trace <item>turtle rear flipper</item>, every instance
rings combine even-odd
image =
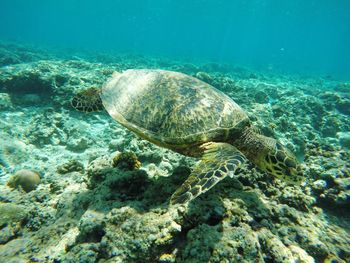
[[[232,177],[237,169],[247,160],[242,153],[233,146],[226,143],[218,143],[210,142],[202,145],[201,147],[204,151],[201,161],[196,165],[189,177],[171,197],[171,204],[186,203],[212,188],[217,183],[227,176]]]
[[[100,97],[101,89],[95,88],[90,88],[88,89],[80,92],[76,94],[73,98],[71,102],[71,104],[76,110],[86,112],[93,112],[100,111],[104,109],[101,98]]]

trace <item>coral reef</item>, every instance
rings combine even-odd
[[[3,42],[0,41],[0,67],[2,66],[6,66],[14,64],[19,64],[25,62],[32,62],[40,60],[49,59],[54,57],[51,52],[49,53],[42,49],[32,47],[32,46],[21,45],[17,43],[13,43]]]
[[[11,225],[12,223],[16,223],[20,222],[24,220],[26,216],[26,212],[24,208],[24,207],[18,205],[7,203],[0,203],[0,225],[1,227],[5,225]]]
[[[270,262],[350,262],[350,228],[349,111],[349,83],[331,80],[262,73],[243,68],[215,63],[199,64],[142,56],[98,54],[79,57],[69,56],[57,58],[57,54],[38,52],[29,48],[0,44],[0,78],[0,261],[13,262]],[[93,87],[100,87],[113,72],[129,68],[161,68],[183,72],[197,77],[223,91],[243,107],[263,134],[281,139],[282,143],[296,153],[301,162],[305,181],[301,186],[289,185],[262,172],[251,164],[241,169],[235,178],[227,178],[221,183],[186,206],[169,206],[169,198],[188,176],[195,160],[158,147],[135,136],[110,118],[105,112],[89,114],[76,112],[69,103],[77,92]],[[22,169],[38,171],[45,176],[28,188],[12,175]],[[26,192],[16,190],[5,184],[9,179],[12,187],[21,185]]]
[[[119,169],[130,170],[138,169],[141,167],[141,163],[138,159],[135,153],[131,152],[123,152],[116,154],[113,158],[113,166],[116,167],[121,168]]]
[[[57,167],[57,172],[60,174],[64,174],[72,172],[83,172],[84,170],[84,165],[80,162],[76,160],[71,160]]]
[[[0,226],[1,230],[0,235],[0,245],[5,244],[19,235],[21,230],[21,225],[25,220],[27,216],[27,212],[25,208],[22,206],[9,203],[1,203],[0,201]]]
[[[12,176],[11,176],[7,184],[9,186],[12,188],[19,188],[25,191],[25,192],[29,192],[36,189],[38,185],[39,185],[41,181],[39,173],[35,171],[27,170],[28,169],[23,169],[18,171]]]

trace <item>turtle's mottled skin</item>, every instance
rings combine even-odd
[[[114,119],[141,137],[155,144],[188,156],[201,157],[201,161],[196,165],[189,178],[175,193],[172,198],[172,203],[185,203],[208,190],[227,175],[233,176],[237,168],[246,162],[247,158],[265,171],[289,181],[299,179],[297,175],[298,164],[293,155],[274,139],[256,133],[246,113],[230,98],[205,82],[181,73],[162,70],[146,70],[128,70],[122,73],[115,73],[111,79],[104,85],[101,92],[94,92],[93,94],[99,95],[106,110]],[[78,110],[89,111],[95,107],[90,104],[97,99],[78,99],[86,97],[78,94],[73,100]]]

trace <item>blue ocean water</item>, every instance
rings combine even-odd
[[[56,0],[0,0],[0,262],[181,262],[350,262],[350,0]]]
[[[36,45],[99,51],[127,52],[189,58],[195,60],[206,59],[250,66],[257,69],[329,76],[350,80],[350,2],[346,0],[296,0],[292,1],[278,0],[130,0],[63,0],[59,1],[53,0],[0,0],[0,40],[6,40],[29,43]]]

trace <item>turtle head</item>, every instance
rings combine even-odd
[[[296,184],[300,184],[302,180],[302,176],[299,163],[293,153],[290,151],[280,143],[276,141],[275,145],[271,148],[267,152],[265,156],[262,160],[259,166],[262,169],[278,178],[279,178],[288,183]]]
[[[94,112],[103,110],[103,106],[102,101],[100,97],[101,91],[101,89],[93,87],[79,92],[74,96],[71,102],[71,104],[76,110],[86,112]]]

